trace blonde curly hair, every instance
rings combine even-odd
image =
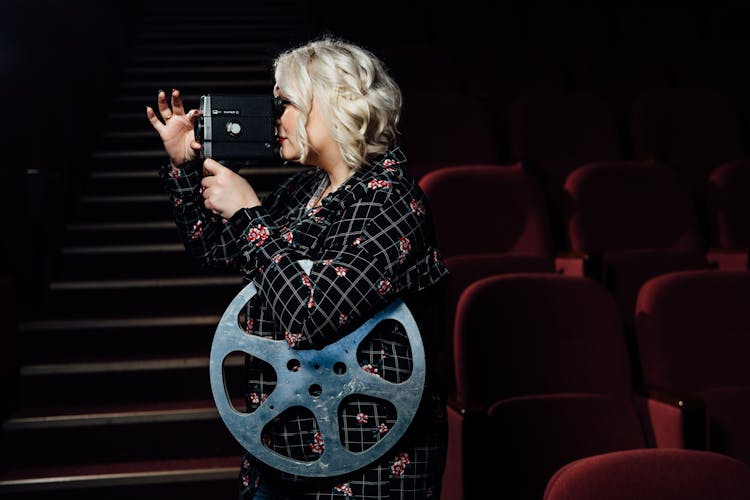
[[[369,163],[372,159],[385,153],[394,142],[398,133],[397,127],[401,112],[402,95],[398,86],[388,73],[383,63],[368,50],[332,37],[324,37],[282,53],[275,59],[273,66],[276,83],[274,93],[283,96],[301,111],[297,128],[297,140],[301,149],[300,162],[304,164],[310,149],[305,125],[314,100],[333,138],[339,145],[343,159],[350,168],[356,170]]]

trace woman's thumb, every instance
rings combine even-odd
[[[204,174],[211,175],[215,175],[221,168],[225,168],[221,164],[214,160],[209,158],[204,160],[203,166]]]

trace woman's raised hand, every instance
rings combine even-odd
[[[157,100],[158,108],[162,121],[157,117],[154,111],[150,106],[146,106],[146,114],[151,124],[158,133],[163,142],[163,145],[173,164],[178,166],[187,161],[194,159],[202,145],[194,138],[194,122],[201,113],[197,110],[193,109],[186,114],[184,109],[180,92],[176,89],[172,89],[171,98],[171,107],[167,104],[166,92],[159,90]]]

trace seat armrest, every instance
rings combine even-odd
[[[650,446],[662,448],[685,448],[703,450],[707,449],[708,443],[708,421],[705,403],[701,400],[661,388],[651,387],[644,387],[636,390],[635,397],[639,415],[643,423]]]
[[[706,253],[706,257],[709,263],[721,270],[736,270],[745,271],[750,269],[750,249],[744,248],[731,249],[714,247],[709,249]]]
[[[555,256],[555,271],[560,274],[572,276],[587,277],[595,279],[601,279],[602,273],[602,256],[596,253],[578,252],[558,252]]]

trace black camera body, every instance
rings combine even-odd
[[[275,132],[275,121],[283,113],[284,106],[280,98],[267,95],[215,95],[207,94],[200,97],[200,113],[194,132],[196,141],[202,144],[203,156],[220,161],[261,165],[271,163],[279,158],[279,149]]]

